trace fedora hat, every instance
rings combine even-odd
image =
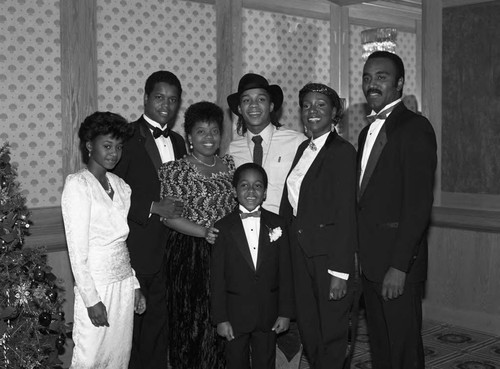
[[[267,91],[270,95],[271,101],[274,105],[273,111],[276,112],[279,110],[283,102],[283,92],[280,86],[276,85],[270,85],[266,78],[260,75],[252,73],[248,73],[243,76],[240,80],[238,86],[238,91],[228,96],[227,99],[228,104],[231,110],[234,114],[239,115],[238,108],[240,101],[240,97],[243,92],[247,90],[257,88],[261,88]]]

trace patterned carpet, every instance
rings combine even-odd
[[[426,363],[426,369],[500,369],[500,337],[433,321],[424,321],[422,335],[423,335]],[[371,369],[370,355],[365,318],[361,317],[358,332],[351,369]],[[288,362],[282,352],[278,351],[276,369],[309,369],[309,365],[306,360],[298,355]]]
[[[423,336],[426,359],[426,369],[500,369],[500,336],[495,336],[438,322],[424,321],[423,328]],[[309,365],[300,352],[296,353],[298,348],[295,339],[281,339],[280,345],[284,351],[277,349],[276,369],[310,369]],[[362,313],[361,315],[353,361],[350,369],[371,369],[371,364],[366,323]],[[69,365],[72,348],[72,342],[68,340],[66,353],[61,358],[66,369]],[[292,326],[292,336],[297,333]]]

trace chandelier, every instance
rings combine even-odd
[[[363,49],[363,53],[362,56],[363,60],[366,60],[370,54],[376,51],[386,51],[394,53],[396,52],[396,48],[397,30],[394,28],[375,28],[373,29],[368,29],[361,32],[361,41]]]

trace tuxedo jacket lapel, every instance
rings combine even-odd
[[[321,169],[326,156],[327,156],[327,152],[329,147],[337,134],[335,131],[333,131],[327,135],[329,135],[324,145],[321,149],[311,165],[305,175],[302,182],[300,191],[299,196],[299,202],[298,206],[300,209],[300,199],[305,198],[302,196],[302,191],[311,187],[311,182],[315,181],[317,176],[321,173]]]
[[[238,248],[242,254],[243,257],[246,261],[251,269],[255,271],[255,267],[253,263],[245,233],[241,219],[239,215],[239,211],[237,210],[232,213],[232,225],[231,230],[233,237],[235,243]]]
[[[387,142],[386,125],[386,121],[381,128],[377,137],[375,141],[368,160],[362,180],[360,185],[359,194],[359,200],[363,196],[364,192],[369,181],[373,173],[378,161],[381,154]],[[363,144],[364,147],[364,141]]]
[[[144,139],[144,143],[145,149],[149,156],[156,170],[158,170],[162,163],[161,157],[153,137],[145,121],[142,117],[140,124],[140,132]]]
[[[262,208],[260,222],[259,242],[258,246],[257,265],[256,270],[260,270],[259,269],[263,261],[266,257],[269,250],[269,245],[270,241],[269,234],[269,229],[267,225],[265,211]]]

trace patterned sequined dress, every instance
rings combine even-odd
[[[209,307],[209,271],[211,246],[202,238],[193,237],[171,230],[167,244],[166,262],[167,268],[167,300],[169,332],[169,360],[173,369],[221,369],[225,367],[224,361],[223,342],[210,322]],[[231,182],[235,167],[231,156],[223,156],[222,160],[229,168],[229,172],[223,172],[207,177],[199,173],[196,167],[185,158],[164,164],[159,171],[160,180],[162,185],[161,197],[172,196],[182,199],[184,203],[183,217],[204,226],[212,225],[218,220],[233,210],[236,205],[235,194]]]

